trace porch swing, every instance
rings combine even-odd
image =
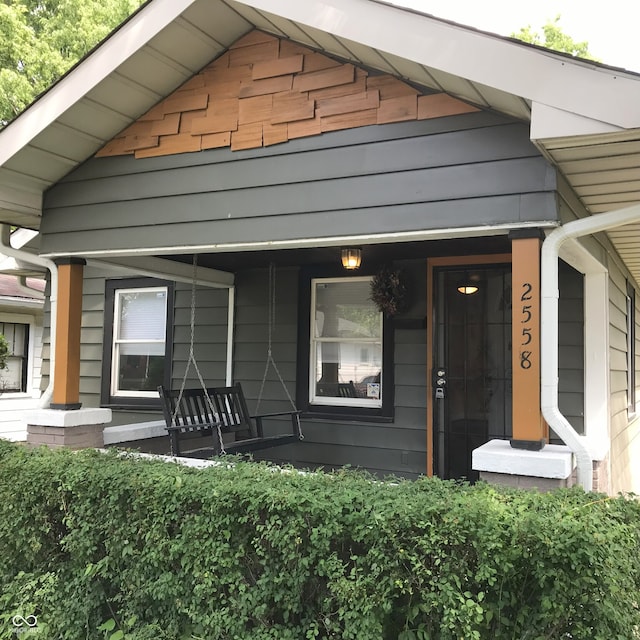
[[[184,453],[192,457],[209,457],[228,454],[242,454],[287,444],[304,438],[300,423],[300,415],[281,375],[272,353],[272,336],[275,323],[275,267],[272,262],[269,267],[268,338],[267,358],[256,407],[256,415],[250,415],[240,382],[226,387],[207,387],[205,383],[194,354],[197,258],[194,253],[193,262],[193,276],[191,286],[190,332],[189,357],[179,389],[171,390],[159,385],[158,391],[171,446],[171,456],[180,456]],[[293,410],[264,414],[258,414],[270,366],[274,369]],[[265,435],[263,421],[276,418],[289,418],[291,425],[290,431],[273,435]],[[185,388],[188,375],[192,364],[200,383],[200,388]],[[182,443],[195,444],[198,436],[213,437],[209,444],[187,450]],[[225,436],[235,438],[225,443]]]

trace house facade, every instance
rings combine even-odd
[[[346,2],[336,23],[327,1],[284,10],[269,2],[185,2],[169,9],[153,0],[65,78],[68,103],[45,130],[35,131],[30,116],[50,105],[37,102],[0,134],[9,144],[2,178],[29,181],[24,159],[37,148],[49,155],[38,169],[48,182],[40,204],[17,197],[1,211],[4,220],[40,227],[38,259],[51,262],[57,283],[52,409],[29,423],[33,438],[70,420],[81,425],[83,412],[109,410],[104,443],[141,441],[153,452],[165,447],[156,386],[180,386],[192,354],[209,387],[240,381],[250,403],[269,413],[295,406],[301,411],[304,441],[264,452],[264,457],[305,467],[361,466],[378,474],[504,480],[510,476],[570,484],[575,467],[582,486],[612,492],[637,488],[633,465],[640,445],[636,416],[637,324],[635,240],[639,178],[633,172],[639,114],[620,107],[620,99],[640,94],[639,77],[374,2]],[[65,169],[55,165],[63,150],[61,130],[83,131],[84,148],[72,146]],[[563,83],[581,87],[607,84],[607,99],[581,102]],[[357,269],[342,266],[346,251],[361,260]],[[492,59],[493,72],[477,66],[484,56]],[[188,370],[188,385],[200,385],[194,370]]]

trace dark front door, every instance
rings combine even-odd
[[[507,265],[494,265],[460,266],[434,269],[433,335],[433,394],[432,398],[435,471],[439,477],[474,480],[478,478],[471,465],[472,450],[492,439],[510,437],[511,430],[511,266]]]

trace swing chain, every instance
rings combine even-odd
[[[191,286],[190,328],[189,358],[183,376],[171,420],[172,426],[177,427],[177,416],[184,392],[189,371],[192,363],[202,388],[205,392],[205,396],[212,418],[216,418],[217,412],[209,395],[206,391],[206,385],[195,358],[194,353],[195,331],[196,292],[197,270],[197,254],[194,253],[193,260],[193,272]],[[226,454],[220,425],[217,421],[217,434],[219,443],[220,455]]]
[[[288,400],[294,410],[298,410],[289,392],[286,384],[273,357],[272,348],[272,343],[273,329],[275,325],[276,315],[276,274],[275,265],[272,261],[269,265],[268,280],[268,290],[269,294],[268,301],[268,335],[267,358],[256,405],[255,413],[257,414],[261,403],[268,372],[269,366],[272,366],[284,390]],[[296,416],[299,439],[303,438],[301,430],[299,416]]]

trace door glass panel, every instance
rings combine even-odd
[[[466,478],[472,481],[478,477],[471,467],[471,452],[492,438],[509,438],[511,433],[511,277],[509,265],[443,269],[435,272],[434,329],[434,368],[442,368],[447,372],[444,398],[433,398],[435,452],[438,475],[448,478]],[[471,282],[478,288],[474,294],[461,294],[457,288],[464,282]]]

